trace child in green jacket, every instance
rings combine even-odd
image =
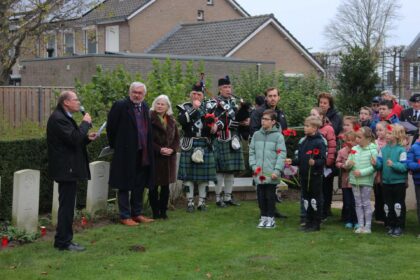
[[[274,215],[276,199],[275,188],[280,182],[280,176],[284,166],[284,162],[286,155],[286,148],[284,138],[276,126],[277,114],[274,110],[265,110],[261,120],[262,126],[260,130],[254,133],[249,149],[249,162],[254,174],[254,180],[257,186],[257,192],[258,202],[261,214],[260,221],[257,228],[274,228],[275,224]]]
[[[371,159],[376,160],[377,154],[376,144],[373,143],[375,139],[370,128],[366,127],[357,128],[356,135],[356,141],[357,145],[353,147],[345,164],[345,169],[350,169],[349,177],[350,185],[351,183],[355,201],[355,208],[359,227],[355,229],[355,233],[371,233],[371,229],[372,211],[370,203],[371,191],[373,186],[375,170],[371,164]]]
[[[406,136],[404,127],[398,124],[391,125],[387,125],[386,139],[387,143],[381,150],[376,161],[372,159],[372,163],[376,169],[382,171],[382,181],[384,201],[384,207],[387,223],[390,227],[388,234],[395,237],[399,237],[403,232],[403,228],[405,225],[405,217],[406,211],[405,200],[407,176],[407,169],[406,165],[407,155],[404,143]]]

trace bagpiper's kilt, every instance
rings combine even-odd
[[[179,167],[178,174],[178,180],[198,182],[203,181],[216,181],[216,170],[215,159],[214,154],[209,145],[206,139],[194,139],[193,141],[192,148],[187,151],[181,150]],[[204,151],[203,163],[196,163],[192,161],[191,157],[196,147],[201,147]]]
[[[214,150],[216,161],[216,169],[218,173],[231,173],[240,171],[245,170],[243,157],[242,148],[235,150],[231,148],[231,141],[225,142],[220,141],[215,139],[214,144]]]

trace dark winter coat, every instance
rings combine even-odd
[[[337,137],[342,130],[343,126],[343,122],[341,114],[333,108],[329,108],[326,114],[331,124],[334,129],[335,134]]]
[[[293,158],[293,165],[299,166],[299,172],[302,177],[308,178],[309,170],[311,170],[311,174],[316,175],[322,175],[323,173],[326,162],[327,149],[327,145],[326,141],[318,131],[315,135],[311,136],[306,136],[299,140],[298,149],[295,160]],[[309,163],[309,159],[315,159],[315,164],[310,169]],[[318,151],[314,154],[314,150]]]
[[[268,105],[266,103],[259,108],[255,110],[251,113],[250,126],[250,136],[252,137],[253,134],[261,128],[261,121],[263,114],[265,110],[269,109]],[[275,110],[277,113],[277,127],[282,130],[280,131],[287,129],[287,123],[286,118],[282,110],[281,110],[276,107]]]
[[[62,106],[58,105],[57,107],[48,119],[47,128],[48,165],[48,171],[51,178],[58,182],[84,180],[90,179],[89,163],[86,149],[86,145],[90,142],[87,136],[90,124],[83,121],[79,127],[71,117],[67,115]]]
[[[114,102],[112,107],[108,115],[107,124],[107,135],[110,147],[114,150],[113,158],[111,163],[109,183],[111,187],[123,190],[131,190],[137,186],[136,175],[138,172],[138,136],[136,123],[136,119],[134,111],[134,105],[129,98]],[[144,101],[143,108],[148,126],[147,150],[150,166],[150,170],[148,178],[142,178],[148,188],[153,187],[154,159],[151,122],[150,123],[149,109]]]
[[[153,135],[153,145],[155,161],[155,176],[154,180],[155,186],[164,185],[168,185],[176,181],[176,154],[178,150],[179,146],[179,135],[175,120],[173,116],[167,116],[167,122],[166,129],[164,126],[158,115],[155,111],[151,111],[150,115],[151,119]],[[171,156],[165,156],[160,153],[160,149],[164,147],[170,148],[174,150],[174,152]]]

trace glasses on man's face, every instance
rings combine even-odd
[[[77,98],[71,98],[70,101],[79,101],[79,99]]]
[[[262,120],[269,121],[273,120],[270,118],[264,118],[263,116]]]
[[[132,91],[133,94],[144,94],[144,92],[142,91]]]

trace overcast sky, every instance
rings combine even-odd
[[[325,50],[327,45],[324,35],[324,28],[335,15],[338,6],[341,0],[236,0],[245,10],[253,16],[273,13],[278,20],[308,49],[312,52]],[[420,32],[420,0],[400,0],[402,6],[399,13],[401,18],[396,23],[396,28],[392,33],[392,38],[388,39],[387,46],[396,45],[409,45]]]

